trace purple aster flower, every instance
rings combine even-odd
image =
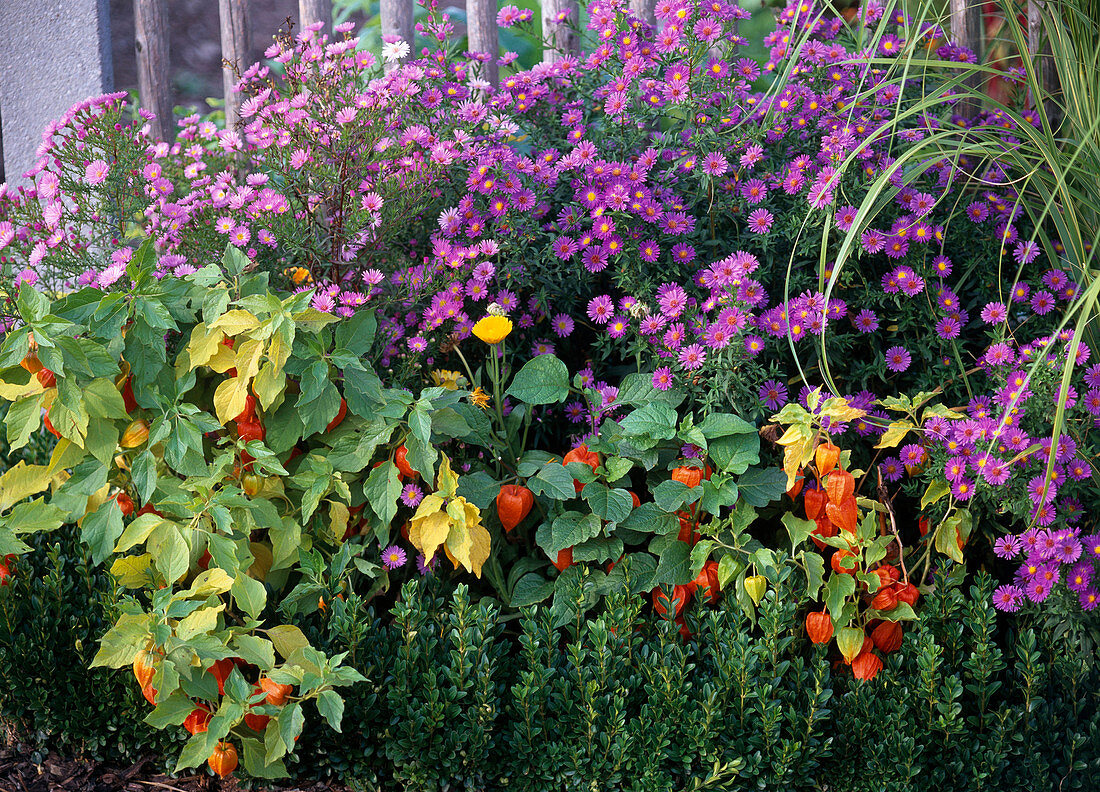
[[[583,403],[579,401],[573,401],[566,405],[565,410],[566,415],[570,422],[575,423],[579,423],[583,421],[585,417],[585,407]]]
[[[430,574],[438,564],[438,554],[435,554],[429,561],[422,553],[417,556],[417,571],[422,575]]]
[[[1044,290],[1035,293],[1032,297],[1030,303],[1032,310],[1038,315],[1045,315],[1054,309],[1055,305],[1055,301],[1053,295]]]
[[[1048,597],[1053,587],[1046,581],[1037,575],[1029,580],[1025,589],[1025,593],[1028,599],[1036,603],[1041,603]]]
[[[952,494],[957,500],[964,501],[968,501],[974,496],[974,485],[972,481],[964,477],[953,483],[951,490]]]
[[[938,336],[943,340],[952,340],[958,337],[961,331],[961,326],[959,322],[956,318],[949,316],[941,319],[937,322],[935,329]]]
[[[754,210],[749,216],[748,221],[749,230],[757,234],[763,234],[769,231],[774,220],[772,213],[765,209],[762,208]]]
[[[1066,579],[1067,586],[1071,591],[1080,592],[1087,590],[1092,580],[1094,572],[1094,568],[1091,563],[1085,562],[1075,565],[1069,572]]]
[[[691,344],[681,350],[678,356],[678,360],[685,369],[690,371],[700,368],[704,363],[706,359],[706,354],[704,348],[698,344]]]
[[[1023,592],[1018,585],[1002,585],[994,592],[993,599],[994,606],[999,610],[1007,612],[1015,612],[1019,610],[1023,596]]]
[[[758,397],[761,402],[770,409],[776,410],[786,403],[788,396],[788,390],[784,384],[775,380],[768,380],[759,388]]]
[[[1076,561],[1080,558],[1082,550],[1081,544],[1079,540],[1071,535],[1061,537],[1058,542],[1054,553],[1054,557],[1059,563],[1066,564],[1070,564]]]
[[[653,375],[652,384],[655,389],[662,391],[667,391],[672,385],[673,378],[670,367],[663,366],[656,369]]]
[[[750,355],[754,357],[762,352],[765,346],[763,338],[757,335],[747,335],[744,340],[745,351]]]
[[[878,329],[879,322],[874,312],[868,309],[863,309],[852,320],[853,324],[859,333],[871,333]]]
[[[903,466],[900,460],[895,457],[887,457],[884,461],[880,463],[880,468],[883,478],[890,482],[895,482],[901,479],[904,472]]]
[[[990,366],[1011,366],[1015,361],[1015,354],[1010,345],[1006,343],[1000,342],[990,346],[983,359],[986,364]]]
[[[587,316],[594,322],[598,324],[606,324],[612,317],[614,310],[614,303],[610,296],[605,295],[601,295],[592,299],[589,303],[587,309]]]
[[[900,373],[906,371],[909,367],[911,363],[911,356],[902,346],[896,346],[889,348],[886,352],[886,366],[891,372]]]
[[[1022,543],[1018,536],[1010,534],[1001,537],[996,540],[994,544],[994,551],[997,556],[1003,559],[1011,559],[1016,557],[1020,552],[1022,548]]]
[[[394,570],[404,566],[407,560],[406,552],[397,545],[391,545],[382,551],[382,564],[389,570]]]
[[[564,338],[569,336],[572,332],[574,328],[574,320],[568,314],[560,313],[553,318],[552,325],[552,331],[559,337]]]
[[[1007,311],[1004,305],[998,302],[990,302],[984,306],[981,312],[981,316],[982,320],[989,324],[997,324],[1005,321],[1007,317]]]
[[[925,449],[918,444],[908,444],[901,449],[900,458],[903,464],[907,466],[914,466],[919,465],[924,462],[927,456]]]
[[[400,498],[403,503],[410,508],[414,508],[419,504],[423,497],[423,493],[420,487],[416,483],[411,483],[404,486],[402,490]]]
[[[1090,589],[1087,589],[1079,593],[1079,597],[1080,607],[1085,611],[1090,611],[1096,608],[1100,601],[1100,594]]]

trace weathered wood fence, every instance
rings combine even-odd
[[[0,96],[8,178],[15,179],[34,162],[27,156],[37,145],[40,130],[69,105],[89,95],[111,89],[109,25],[105,23],[107,0],[4,0],[6,22],[0,29]],[[135,40],[141,105],[156,114],[153,130],[158,139],[167,139],[173,135],[168,60],[171,33],[167,23],[167,0],[133,0],[136,26]],[[87,79],[78,79],[82,69],[65,66],[49,78],[60,84],[52,85],[52,95],[64,95],[72,82],[63,108],[23,96],[20,92],[36,90],[32,74],[37,58],[46,57],[57,38],[57,26],[67,21],[85,32],[77,47],[86,62],[95,61],[101,67]],[[218,0],[227,120],[232,125],[239,116],[240,98],[231,90],[236,78],[232,64],[241,69],[246,68],[248,0]],[[499,52],[497,17],[498,0],[466,0],[468,47],[474,51]],[[550,62],[580,49],[577,34],[553,24],[560,14],[569,13],[574,21],[579,18],[578,0],[543,0],[542,15],[545,30],[555,30],[551,46],[544,49],[543,60]],[[980,0],[949,0],[953,40],[975,51],[980,61],[983,50],[983,29]],[[381,0],[380,16],[384,41],[394,36],[412,44],[414,0]],[[331,0],[298,0],[300,26],[320,23],[330,32],[332,25]],[[1029,0],[1028,17],[1031,56],[1038,55],[1044,0]],[[628,0],[634,12],[652,22],[656,0]],[[495,84],[498,79],[496,59],[487,62],[485,77]],[[971,104],[961,109],[969,116],[977,112],[978,106]],[[51,25],[51,10],[57,23]]]

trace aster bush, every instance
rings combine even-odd
[[[21,536],[76,522],[85,543],[131,593],[95,662],[132,664],[158,727],[183,725],[191,734],[178,766],[197,766],[231,734],[250,776],[282,776],[309,708],[340,729],[344,687],[363,680],[341,649],[317,650],[301,628],[331,618],[355,631],[356,606],[377,599],[391,605],[408,579],[463,581],[451,634],[475,665],[449,669],[454,689],[475,689],[480,715],[450,703],[444,714],[467,720],[469,762],[486,756],[493,700],[497,614],[540,604],[546,631],[574,630],[610,608],[652,609],[665,623],[654,656],[679,663],[687,655],[665,639],[693,640],[692,599],[765,631],[772,662],[797,641],[776,624],[792,620],[867,683],[894,662],[918,601],[953,559],[1024,560],[1015,579],[992,594],[1001,610],[1045,601],[1063,580],[1087,611],[1095,607],[1097,436],[1100,389],[1088,323],[1100,292],[1089,267],[1091,249],[1040,206],[1051,188],[1028,188],[1025,144],[1051,127],[1043,112],[1002,105],[969,121],[953,114],[975,60],[931,19],[874,0],[849,19],[803,1],[778,11],[765,64],[745,57],[737,4],[661,0],[651,26],[618,0],[595,1],[584,20],[593,51],[522,70],[508,53],[499,89],[482,77],[491,54],[456,52],[451,23],[430,2],[418,27],[424,50],[389,40],[379,62],[343,24],[331,40],[314,28],[280,37],[236,85],[245,98],[237,129],[184,117],[174,143],[154,141],[141,113],[131,121],[122,94],[82,102],[46,132],[30,186],[0,191],[3,339],[0,374],[9,447],[42,446],[51,458],[11,468],[0,481],[0,555],[26,552]],[[391,693],[403,730],[388,750],[403,781],[425,784],[416,705]],[[394,614],[405,642],[394,691],[420,677],[426,613],[398,600]],[[801,765],[777,737],[781,703],[760,710],[772,763],[758,777],[784,784]],[[929,702],[955,699],[934,683],[937,651],[919,625]],[[718,775],[729,760],[701,735],[698,750]],[[536,706],[543,665],[535,664],[522,706]],[[533,15],[506,7],[499,23],[524,25]],[[813,650],[819,694],[826,650]],[[676,718],[673,693],[654,717]],[[801,745],[815,742],[812,712]],[[454,759],[458,736],[438,750]]]

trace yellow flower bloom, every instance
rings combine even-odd
[[[486,316],[477,322],[472,329],[473,334],[487,344],[494,345],[504,340],[513,329],[513,322],[504,316]]]
[[[459,372],[455,371],[439,369],[431,371],[431,378],[434,384],[449,390],[453,390],[457,389],[458,383],[462,376]]]
[[[484,410],[487,409],[490,403],[490,396],[479,386],[474,389],[470,395],[470,402]]]

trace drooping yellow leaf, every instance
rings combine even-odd
[[[201,608],[193,612],[180,621],[176,627],[176,636],[182,640],[189,640],[199,635],[206,634],[217,627],[218,616],[225,608],[225,603],[216,606]]]
[[[252,384],[252,388],[256,395],[261,406],[266,410],[272,406],[285,388],[286,382],[286,376],[280,365],[268,360],[262,364]]]
[[[318,332],[327,325],[337,321],[337,317],[331,314],[321,312],[311,308],[307,308],[293,315],[294,320],[297,325],[310,332]]]
[[[210,360],[218,351],[226,334],[221,330],[208,327],[205,323],[200,322],[193,328],[189,342],[187,346],[187,351],[191,369],[203,365],[207,365]]]
[[[449,459],[446,454],[441,454],[442,459],[437,476],[436,490],[446,498],[453,498],[457,490],[458,477],[452,470]]]
[[[0,399],[9,402],[14,402],[23,397],[36,394],[41,393],[44,389],[37,377],[32,376],[27,383],[21,384],[14,384],[0,381]]]
[[[776,441],[778,445],[787,446],[796,443],[805,438],[807,434],[806,427],[800,424],[795,424],[788,427],[780,439]]]
[[[334,541],[338,543],[342,543],[348,524],[350,512],[347,505],[338,501],[329,501],[329,520],[330,528]]]
[[[236,366],[236,355],[233,350],[223,344],[219,344],[216,353],[206,362],[210,368],[219,373],[224,373]]]
[[[53,475],[49,467],[44,465],[27,465],[24,461],[20,462],[0,476],[0,512],[4,511],[19,501],[43,491],[47,488]]]
[[[218,420],[224,425],[241,413],[245,408],[247,393],[247,383],[240,377],[234,377],[225,380],[218,385],[214,395],[214,404]]]
[[[152,571],[150,554],[146,553],[136,556],[126,556],[116,559],[111,566],[110,572],[117,580],[119,584],[126,588],[135,589],[143,588],[152,584],[154,579]]]
[[[881,440],[875,447],[877,449],[882,449],[895,447],[901,443],[911,429],[916,428],[912,422],[906,420],[893,422],[889,425]]]
[[[851,406],[845,397],[834,397],[827,400],[822,407],[821,414],[827,415],[835,421],[841,421],[845,422],[854,420],[865,415],[866,411]]]
[[[445,511],[436,511],[418,519],[414,518],[410,525],[409,533],[411,542],[423,554],[426,559],[431,559],[440,546],[447,540],[451,529],[451,519]]]
[[[258,542],[250,542],[250,548],[254,561],[246,573],[251,577],[261,581],[265,580],[268,573],[273,565],[274,559],[272,551],[266,544]]]
[[[938,404],[932,404],[925,407],[922,416],[922,422],[927,422],[932,416],[938,416],[943,418],[957,420],[967,418],[965,414],[951,409],[944,405]]]
[[[150,512],[139,516],[127,525],[113,550],[117,553],[122,553],[146,541],[150,534],[166,519]]]
[[[221,594],[229,591],[233,583],[233,578],[224,570],[219,567],[212,567],[196,576],[189,589],[176,595],[180,599],[188,599],[196,597],[203,598],[216,594]]]
[[[256,328],[260,323],[257,317],[244,309],[233,309],[218,317],[210,326],[215,329],[223,331],[226,335],[233,336]]]
[[[467,522],[467,515],[464,498],[455,498],[447,504],[447,513],[450,523],[450,529],[446,539],[446,547],[458,562],[468,570],[471,568],[470,555],[473,540]]]
[[[448,556],[456,566],[460,565],[480,578],[483,564],[489,558],[491,536],[481,523],[481,516],[478,508],[461,497],[457,497],[448,504],[447,512],[451,520],[451,527],[445,546]]]
[[[277,370],[281,370],[289,357],[292,350],[292,344],[285,339],[282,332],[277,332],[272,335],[267,352],[267,356],[274,365]]]
[[[284,659],[288,659],[297,652],[310,646],[308,640],[300,628],[292,625],[280,625],[267,630],[266,634],[273,644],[276,650]]]
[[[260,340],[248,340],[242,342],[238,341],[236,348],[236,366],[238,373],[238,377],[248,382],[258,373],[264,345]]]
[[[950,493],[950,485],[944,479],[934,479],[929,485],[921,499],[920,508],[923,510],[929,506],[934,504]]]
[[[54,448],[47,468],[51,475],[63,472],[65,468],[71,467],[84,458],[86,451],[65,438],[60,438]]]
[[[491,536],[480,520],[480,514],[475,505],[466,503],[467,523],[469,527],[471,537],[470,556],[470,569],[480,580],[483,565],[489,558],[491,547]]]

